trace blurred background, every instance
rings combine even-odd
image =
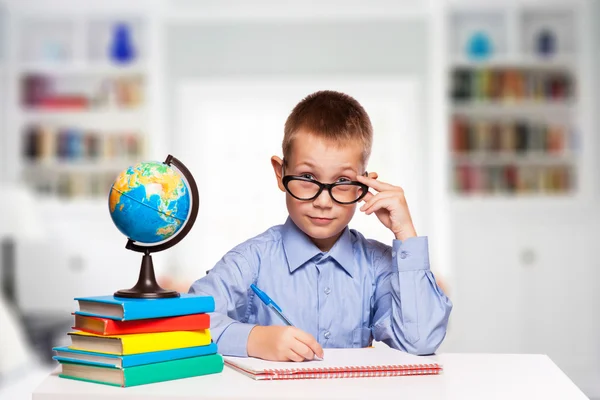
[[[418,233],[429,236],[432,269],[455,305],[441,352],[546,353],[590,397],[600,399],[600,273],[596,240],[600,235],[599,116],[600,0],[435,1],[347,0],[303,1],[117,0],[0,0],[0,365],[0,399],[25,399],[53,367],[51,347],[66,344],[77,296],[107,295],[136,283],[141,257],[125,249],[126,240],[111,222],[106,201],[110,187],[120,170],[141,160],[163,160],[171,153],[188,165],[200,188],[200,213],[192,232],[179,245],[152,258],[161,285],[185,291],[233,246],[285,220],[284,194],[278,191],[268,158],[281,154],[282,125],[294,105],[306,95],[321,88],[345,91],[363,104],[372,119],[376,135],[368,171],[377,171],[381,180],[404,187]],[[392,238],[376,219],[357,214],[350,226],[388,244]]]

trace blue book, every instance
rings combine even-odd
[[[124,298],[109,296],[83,297],[75,298],[79,303],[79,310],[75,314],[100,317],[123,321],[178,316],[213,312],[215,308],[214,298],[210,296],[201,296],[181,293],[179,298],[146,299]]]
[[[52,358],[60,362],[68,362],[96,366],[116,368],[125,368],[187,358],[216,354],[217,352],[217,346],[214,342],[209,345],[145,353],[130,355],[117,355],[71,349],[68,346],[52,348],[57,354]]]

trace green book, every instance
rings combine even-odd
[[[224,364],[222,356],[218,354],[194,357],[151,364],[120,369],[116,368],[95,366],[61,361],[62,371],[59,376],[64,378],[123,387],[127,387],[171,380],[186,378],[222,372]]]

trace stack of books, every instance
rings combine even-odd
[[[53,348],[57,355],[52,357],[61,364],[62,370],[59,377],[125,387],[210,374],[222,372],[224,363],[222,356],[217,353],[217,345],[212,342],[210,332],[210,317],[207,313],[214,311],[215,306],[213,297],[182,294],[178,298],[156,299],[134,299],[106,296],[75,298],[79,303],[79,311],[75,312],[74,331],[69,333],[73,345]]]

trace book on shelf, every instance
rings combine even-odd
[[[60,126],[52,124],[35,124],[27,127],[24,133],[22,154],[24,158],[32,162],[48,161],[70,163],[79,163],[85,161],[92,163],[104,161],[132,161],[140,158],[143,154],[142,132],[125,130],[113,132],[106,132],[64,125]]]
[[[46,111],[50,112],[59,111],[69,111],[78,112],[90,110],[129,110],[139,108],[144,102],[144,80],[141,74],[133,74],[126,76],[111,76],[101,77],[82,74],[56,76],[41,74],[27,74],[22,78],[21,92],[22,104],[27,110]]]
[[[460,194],[568,194],[573,192],[576,182],[573,167],[568,165],[548,165],[544,166],[534,165],[526,165],[516,166],[511,164],[507,165],[475,165],[467,163],[454,165],[454,191]]]
[[[494,68],[480,67],[460,67],[454,69],[451,74],[451,83],[450,96],[456,102],[484,101],[505,102],[511,102],[527,100],[540,101],[567,101],[573,98],[575,94],[574,82],[570,71],[566,69],[551,71],[544,69],[540,69],[509,67],[498,67]]]
[[[531,121],[517,119],[511,120],[500,120],[485,118],[469,118],[455,114],[451,123],[451,149],[453,153],[458,154],[480,153],[527,154],[533,153],[538,154],[555,155],[567,153],[572,146],[573,134],[564,123]]]

